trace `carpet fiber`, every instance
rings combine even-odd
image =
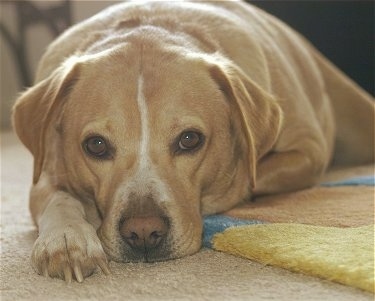
[[[270,266],[250,260],[205,248],[195,255],[172,261],[149,264],[143,263],[124,264],[111,262],[110,267],[112,272],[111,276],[104,276],[99,270],[81,284],[74,282],[68,285],[59,279],[48,279],[38,275],[33,271],[29,259],[33,243],[37,236],[28,211],[28,192],[32,175],[32,158],[11,133],[2,133],[1,138],[1,259],[0,279],[1,301],[31,300],[148,300],[255,300],[339,300],[373,300],[373,295],[362,290],[314,277],[292,272],[286,269]],[[226,221],[233,224],[234,217],[219,217]]]

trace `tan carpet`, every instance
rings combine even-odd
[[[111,262],[112,275],[106,277],[98,272],[81,284],[75,283],[68,285],[61,280],[49,279],[39,276],[32,270],[29,259],[32,246],[37,234],[29,216],[27,193],[31,180],[32,158],[11,133],[2,133],[1,138],[1,257],[0,284],[2,301],[27,300],[168,300],[324,300],[374,300],[373,295],[356,289],[281,269],[262,265],[248,260],[209,250],[203,250],[197,254],[183,259],[152,264],[120,264]]]

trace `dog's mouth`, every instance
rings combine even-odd
[[[102,244],[103,248],[109,259],[119,262],[149,262],[164,261],[178,258],[193,254],[199,250],[201,246],[203,225],[200,214],[196,214],[193,210],[186,212],[186,206],[177,206],[177,202],[173,203],[173,200],[165,201],[164,197],[162,202],[155,194],[146,194],[140,197],[133,193],[128,193],[125,198],[122,194],[115,203],[120,206],[113,206],[102,219],[102,223],[97,232]]]
[[[172,260],[193,254],[199,250],[201,246],[201,230],[197,231],[195,226],[191,225],[181,234],[170,218],[163,216],[148,216],[146,217],[133,217],[120,219],[116,233],[107,234],[104,229],[99,227],[98,235],[101,240],[103,248],[109,259],[118,262],[145,262],[149,263]]]

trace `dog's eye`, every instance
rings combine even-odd
[[[196,149],[201,145],[203,141],[203,137],[202,134],[194,131],[186,131],[181,134],[178,145],[180,150],[187,151]]]
[[[83,145],[85,152],[90,155],[97,158],[102,159],[107,159],[111,156],[110,155],[108,144],[104,138],[100,136],[93,136],[95,137],[90,137],[86,139]]]

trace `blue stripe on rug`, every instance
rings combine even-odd
[[[230,216],[216,215],[208,216],[204,217],[203,234],[204,232],[203,239],[203,246],[211,248],[212,246],[211,242],[214,235],[221,232],[230,227],[237,226],[256,224],[264,224],[264,222],[256,220],[247,220],[229,217]]]
[[[365,176],[355,177],[339,181],[329,182],[321,184],[321,186],[329,187],[334,186],[361,186],[359,185],[368,186],[375,186],[375,176],[373,175],[368,175],[370,176]]]

